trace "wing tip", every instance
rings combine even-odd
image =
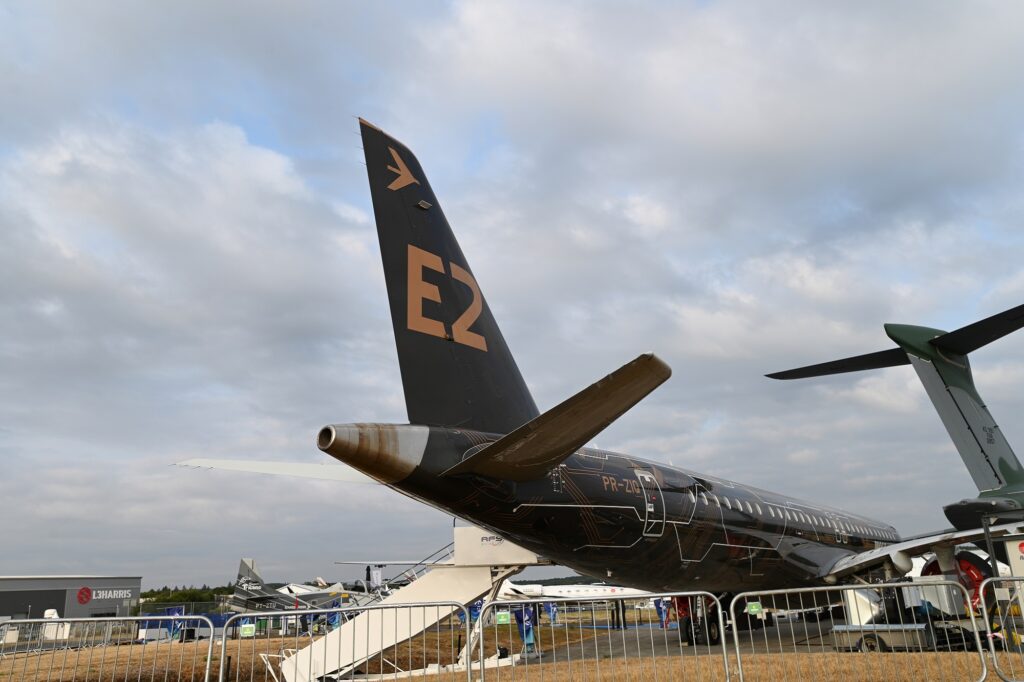
[[[655,372],[659,377],[663,377],[663,380],[667,380],[672,374],[671,366],[651,350],[638,356],[636,362],[642,362],[650,365]]]

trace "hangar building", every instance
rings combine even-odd
[[[131,615],[133,607],[138,606],[141,589],[141,577],[67,576],[0,576],[0,618],[42,618],[47,609],[55,609],[60,617],[75,618]]]

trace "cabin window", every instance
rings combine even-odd
[[[732,506],[728,497],[724,497],[723,500],[724,498],[725,507],[728,509],[732,509]]]
[[[793,520],[788,510],[783,510],[784,515],[787,520]]]
[[[774,507],[768,506],[770,516],[773,518],[775,517]]]
[[[749,514],[754,514],[753,509],[750,503],[748,502],[746,502],[746,507]]]
[[[721,503],[717,495],[713,494],[712,493],[711,497],[716,506],[720,507]]]
[[[762,509],[759,504],[755,503],[755,505],[757,512],[758,515],[763,515],[763,513]]]
[[[691,503],[695,504],[696,502],[696,498],[693,491],[689,489],[688,493],[691,500]]]
[[[704,492],[700,493],[700,499],[702,504],[706,506],[708,502],[707,498]]]

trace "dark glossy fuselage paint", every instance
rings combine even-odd
[[[365,437],[359,452],[323,447],[325,451],[411,497],[493,531],[542,556],[589,575],[648,590],[704,589],[715,592],[820,585],[822,576],[838,559],[897,540],[892,526],[864,517],[737,483],[610,452],[586,448],[574,453],[540,480],[523,482],[496,480],[473,475],[443,476],[444,471],[500,436],[471,431],[430,427],[420,460],[398,481],[391,466],[383,477],[379,457],[368,457]]]

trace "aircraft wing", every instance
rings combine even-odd
[[[890,560],[897,566],[908,563],[911,557],[942,547],[953,547],[963,544],[982,541],[985,535],[981,529],[960,531],[950,531],[918,537],[841,558],[820,574],[820,578],[838,578],[861,572],[881,565]],[[1024,523],[1017,522],[998,525],[990,527],[990,534],[994,539],[1007,535],[1024,532]]]
[[[221,459],[195,458],[176,463],[176,466],[214,469],[289,476],[365,484],[376,484],[376,481],[352,468],[344,465],[272,461],[260,461]]]
[[[422,559],[418,560],[381,560],[375,559],[373,560],[363,560],[335,561],[334,563],[338,565],[372,565],[370,566],[410,565],[414,566],[425,563]],[[447,565],[443,563],[439,565]]]

